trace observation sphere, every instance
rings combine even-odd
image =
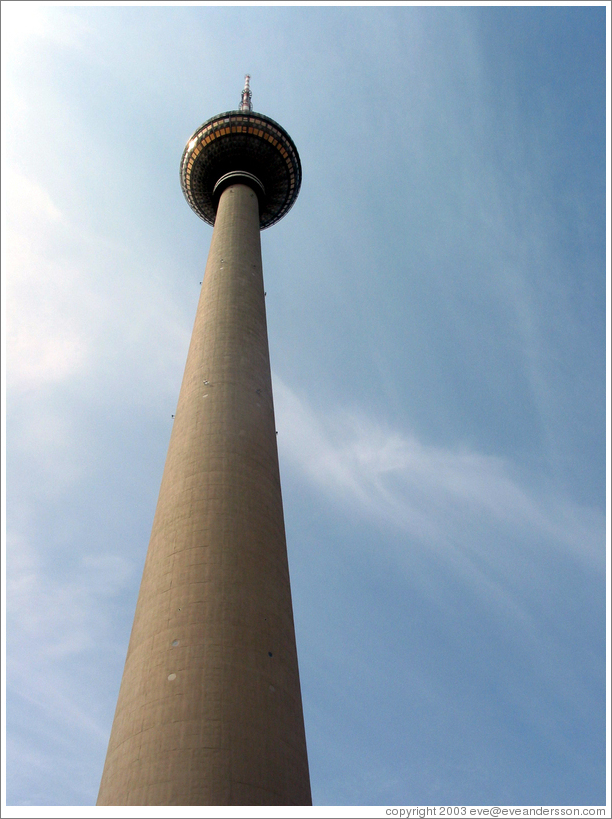
[[[297,197],[301,183],[301,164],[295,145],[285,130],[271,118],[251,111],[233,110],[211,118],[196,130],[183,152],[180,168],[181,186],[189,205],[207,223],[214,225],[216,210],[221,193],[228,185],[239,182],[249,185],[258,194],[260,213],[260,228],[264,229],[278,222],[292,206]]]

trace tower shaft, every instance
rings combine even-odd
[[[263,285],[258,198],[249,186],[234,183],[221,193],[203,284],[167,456],[97,805],[310,805],[311,799],[286,549],[271,382]]]

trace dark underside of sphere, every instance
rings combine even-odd
[[[182,156],[180,172],[183,192],[192,209],[209,224],[214,224],[218,199],[223,186],[214,187],[225,175],[241,172],[255,176],[263,187],[263,191],[245,175],[244,180],[257,192],[260,204],[260,228],[266,228],[280,220],[296,201],[301,182],[301,166],[299,156],[292,140],[280,125],[264,115],[245,111],[232,111],[212,117],[199,128],[188,143]],[[235,181],[243,181],[240,176],[235,176]]]

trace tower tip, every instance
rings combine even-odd
[[[252,93],[250,89],[250,75],[246,74],[245,77],[245,83],[244,88],[242,92],[241,104],[239,110],[242,111],[252,111],[252,103],[251,101]]]

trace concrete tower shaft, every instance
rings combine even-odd
[[[234,180],[218,194],[215,225],[172,432],[97,805],[310,805],[311,799],[282,505],[267,335],[260,242],[260,201],[251,184]]]

